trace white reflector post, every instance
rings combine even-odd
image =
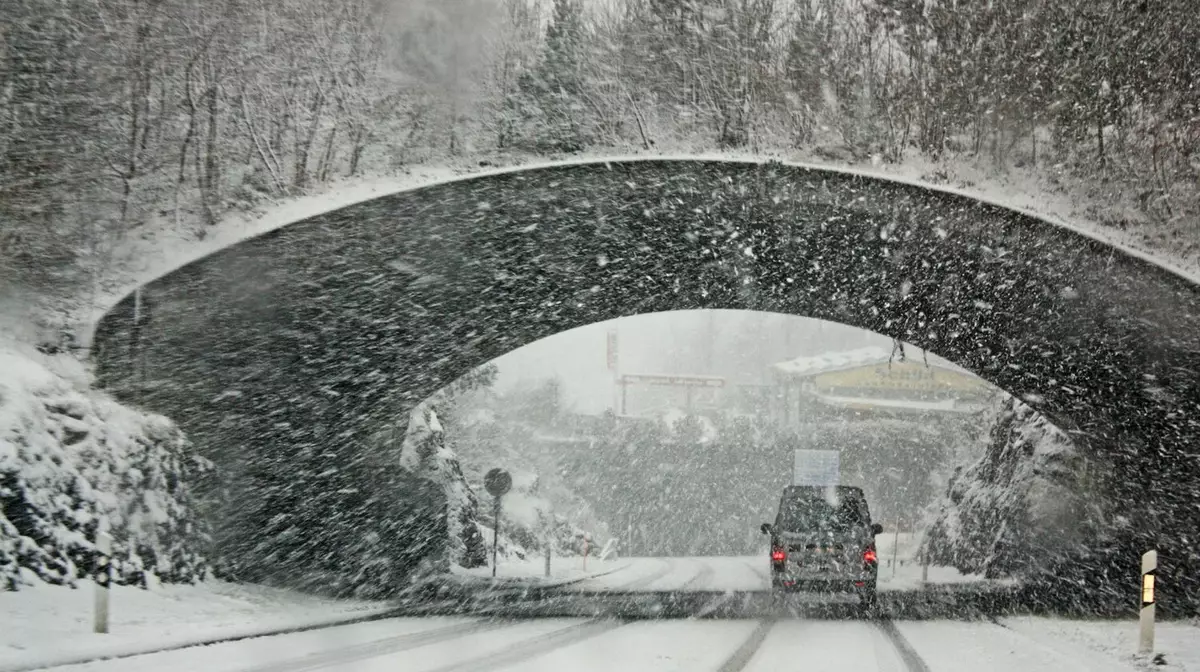
[[[112,538],[108,533],[101,531],[96,534],[96,550],[100,556],[95,581],[94,606],[94,632],[103,634],[109,632],[109,585],[111,581],[111,564]]]
[[[1156,589],[1157,554],[1154,549],[1143,554],[1141,562],[1141,575],[1140,596],[1141,600],[1140,621],[1139,653],[1146,654],[1152,653],[1154,646],[1154,636]]]

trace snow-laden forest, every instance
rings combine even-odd
[[[604,149],[664,151],[725,149],[789,153],[836,162],[941,160],[928,179],[956,180],[954,166],[966,162],[1028,172],[1051,188],[1087,196],[1090,217],[1138,233],[1159,247],[1192,255],[1200,164],[1200,18],[1189,0],[1020,2],[873,0],[429,0],[322,2],[311,0],[205,2],[200,0],[12,0],[5,4],[0,62],[0,276],[6,285],[85,297],[103,283],[116,250],[151,227],[168,227],[183,239],[203,237],[226,213],[297,194],[347,176],[400,171],[427,161],[467,160],[506,163],[526,157]]]
[[[135,0],[6,0],[0,42],[0,299],[29,296],[41,306],[98,301],[128,241],[165,229],[183,241],[203,239],[228,215],[298,196],[343,179],[397,173],[430,163],[499,164],[588,151],[655,152],[726,150],[803,156],[831,162],[930,163],[929,181],[955,181],[961,164],[1025,173],[1053,188],[1087,198],[1095,220],[1139,234],[1160,250],[1196,257],[1195,217],[1200,210],[1200,16],[1188,2],[808,0],[421,0],[394,2]],[[4,528],[0,575],[14,585],[30,578],[65,580],[87,566],[98,510],[113,516],[142,500],[93,498],[85,485],[126,479],[161,503],[143,516],[150,552],[126,548],[132,581],[150,564],[165,576],[189,579],[211,563],[221,576],[344,593],[383,594],[427,557],[477,564],[486,516],[476,494],[487,432],[516,436],[539,432],[548,445],[579,430],[505,420],[503,408],[456,408],[454,400],[487,387],[486,375],[400,419],[376,436],[369,457],[332,465],[350,496],[365,482],[376,489],[331,519],[320,501],[296,507],[309,535],[271,536],[270,530],[224,518],[211,537],[193,523],[192,484],[212,503],[243,485],[190,461],[186,439],[158,418],[127,416],[138,432],[107,437],[113,426],[92,419],[126,411],[50,377],[42,387],[5,392],[0,494],[26,516]],[[946,557],[965,566],[1000,571],[1030,537],[971,535],[970,510],[999,511],[1015,524],[1062,525],[1024,490],[986,486],[1018,480],[1052,494],[1057,490],[1028,477],[1012,448],[1018,445],[1054,465],[1075,463],[1048,432],[1028,449],[1038,425],[1013,407],[990,438],[986,460],[954,477],[935,529],[947,531]],[[581,479],[523,453],[515,456],[527,513],[553,511],[561,553],[582,533],[619,534],[629,518],[608,481]],[[676,451],[677,465],[724,469],[730,465],[690,462],[683,453],[696,427],[591,428],[628,457],[649,444]],[[718,428],[730,445],[766,448],[770,430],[731,420]],[[646,552],[691,552],[698,521],[673,536]],[[425,516],[435,491],[453,507],[446,535]],[[743,549],[746,518],[712,541],[713,549]],[[103,469],[83,459],[92,444],[118,447],[102,456]],[[75,399],[71,408],[40,400],[40,388]],[[408,543],[429,536],[454,539],[447,550]],[[533,552],[540,541],[515,532],[510,546]],[[636,459],[619,458],[618,465],[644,476]],[[660,485],[695,473],[658,473]]]

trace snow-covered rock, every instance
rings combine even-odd
[[[202,578],[206,565],[202,552],[207,537],[193,506],[189,485],[210,468],[207,462],[193,455],[187,439],[169,419],[124,407],[102,393],[88,389],[78,364],[66,357],[49,357],[0,342],[0,499],[0,586],[12,590],[38,580],[56,584],[71,584],[93,570],[98,554],[94,543],[98,529],[106,526],[113,537],[114,579],[119,583],[147,583],[152,576],[164,581],[187,582]]]
[[[1088,464],[1068,436],[1023,402],[1011,397],[1005,403],[992,429],[986,452],[974,465],[958,470],[950,481],[946,496],[934,505],[923,546],[933,564],[953,566],[964,572],[984,572],[990,576],[1024,576],[1082,549],[1085,542],[1095,538],[1102,517],[1097,498],[1090,498]]]

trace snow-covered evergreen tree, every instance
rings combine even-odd
[[[552,19],[547,29],[542,59],[536,68],[524,74],[519,81],[519,87],[524,99],[525,132],[528,142],[536,148],[553,151],[574,152],[583,149],[591,140],[584,121],[590,117],[585,110],[586,85],[582,65],[584,42],[582,8],[579,0],[554,0]]]
[[[486,563],[486,548],[476,522],[478,518],[478,500],[464,477],[456,455],[446,444],[445,430],[431,404],[425,402],[412,411],[401,454],[401,463],[404,468],[439,486],[445,494],[448,541],[448,563],[467,568],[481,566]]]

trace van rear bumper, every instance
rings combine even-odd
[[[851,577],[823,578],[794,576],[783,573],[776,573],[772,572],[772,587],[777,590],[800,592],[833,593],[859,593],[875,590],[877,580],[875,575],[866,575]]]

